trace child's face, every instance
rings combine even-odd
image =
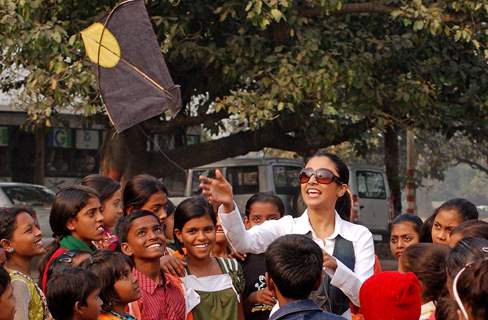
[[[79,318],[85,320],[97,320],[101,312],[102,301],[99,297],[100,289],[97,289],[90,293],[86,301],[86,305],[82,306],[79,306]]]
[[[9,284],[2,295],[0,297],[0,320],[12,320],[14,319],[15,311],[15,299],[13,295],[13,292],[11,284]]]
[[[121,278],[120,278],[115,282],[114,287],[121,302],[125,304],[138,300],[141,296],[140,287],[139,287],[137,279],[133,277],[131,270],[129,265],[126,265],[126,268]]]
[[[216,241],[216,233],[215,226],[212,220],[208,215],[206,215],[192,219],[185,223],[182,230],[175,229],[175,234],[179,240],[187,250],[187,254],[199,259],[204,259],[209,257],[213,246]]]
[[[166,205],[168,200],[166,194],[162,192],[157,192],[151,196],[141,209],[146,210],[151,212],[158,217],[162,225],[164,225],[167,215],[165,208]]]
[[[102,240],[104,231],[103,226],[103,216],[101,212],[101,205],[99,199],[95,197],[89,199],[87,205],[80,210],[77,214],[75,218],[69,220],[67,224],[67,228],[71,231],[72,235],[81,240],[87,242]]]
[[[450,238],[450,234],[453,229],[463,222],[461,214],[455,209],[450,209],[448,210],[440,210],[436,216],[433,223],[432,232],[432,239],[433,243],[444,244],[448,245]]]
[[[419,236],[415,229],[413,223],[409,222],[402,222],[392,226],[390,240],[390,249],[392,254],[398,259],[400,258],[406,248],[414,244],[420,243]]]
[[[220,220],[219,216],[217,219],[217,223],[215,227],[216,234],[216,238],[215,242],[220,245],[223,245],[227,243],[227,238],[226,238],[224,230],[220,221]]]
[[[123,214],[121,203],[121,190],[119,189],[113,194],[111,198],[107,199],[103,204],[103,224],[108,228],[113,228],[116,224],[118,220]]]
[[[268,220],[275,220],[280,219],[281,215],[277,207],[273,203],[269,202],[256,202],[251,205],[249,212],[249,217],[246,216],[244,221],[247,229],[248,229],[254,226],[259,225],[263,223]]]
[[[165,241],[164,232],[158,220],[152,216],[143,216],[133,221],[129,229],[126,242],[121,245],[124,254],[131,256],[137,259],[158,259],[164,254],[165,248]]]
[[[13,253],[19,256],[30,257],[37,256],[42,254],[46,251],[42,243],[42,234],[31,215],[25,212],[19,213],[16,218],[16,227],[13,233],[12,238],[8,245],[7,250],[8,252],[9,247],[13,249]]]

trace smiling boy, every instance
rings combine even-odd
[[[161,271],[160,264],[160,259],[163,255],[165,250],[165,240],[164,231],[157,216],[151,212],[143,210],[139,210],[133,212],[119,221],[116,231],[120,239],[121,247],[122,252],[133,259],[135,266],[133,270],[133,274],[138,281],[142,292],[142,296],[138,303],[141,313],[142,320],[162,319],[173,320],[185,320],[185,302],[181,285],[179,279]]]

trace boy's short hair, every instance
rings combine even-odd
[[[147,216],[151,216],[155,218],[159,222],[159,218],[150,211],[144,210],[136,210],[128,215],[119,219],[115,229],[115,233],[119,238],[119,244],[127,242],[128,233],[132,224],[134,220]]]
[[[100,289],[99,281],[97,277],[93,272],[79,268],[68,268],[61,272],[57,272],[52,275],[47,285],[46,297],[49,310],[54,319],[59,320],[63,320],[72,319],[75,303],[79,301],[81,305],[86,306],[88,296],[95,290]]]
[[[323,262],[323,254],[321,248],[311,239],[303,235],[290,234],[283,236],[272,242],[266,251],[265,255],[265,259],[267,271],[280,292],[285,298],[298,299],[306,299],[315,288],[321,278]]]
[[[9,285],[11,281],[11,279],[8,272],[1,266],[0,267],[0,296],[4,294],[5,291]]]

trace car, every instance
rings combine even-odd
[[[12,207],[16,205],[27,205],[36,211],[36,217],[42,232],[43,242],[46,243],[52,238],[52,233],[49,222],[49,216],[55,193],[51,190],[44,186],[34,184],[11,182],[0,182],[0,207]]]

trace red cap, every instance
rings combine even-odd
[[[410,272],[406,273],[402,273],[394,271],[388,271],[375,274],[364,282],[360,290],[360,296],[361,312],[366,320],[418,320],[421,313],[421,291],[420,284],[415,274]]]

